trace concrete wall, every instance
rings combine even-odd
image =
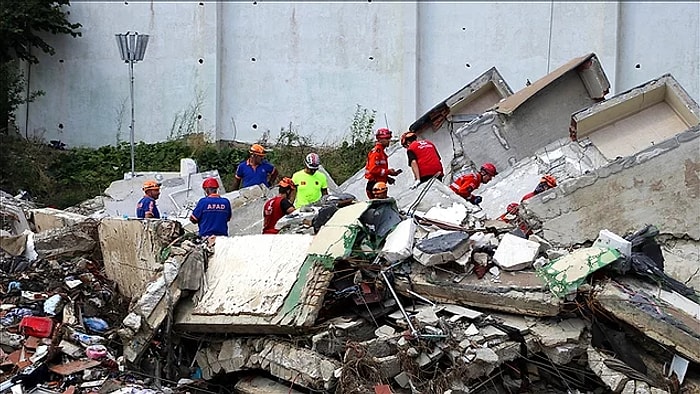
[[[114,34],[129,30],[152,35],[144,61],[135,65],[136,139],[149,142],[164,140],[183,125],[217,138],[254,141],[269,129],[273,137],[291,123],[293,128],[319,142],[337,140],[347,132],[357,103],[377,111],[378,124],[385,125],[385,116],[391,129],[404,130],[420,115],[494,65],[516,91],[574,57],[595,51],[613,84],[613,93],[623,91],[670,71],[696,101],[700,99],[699,6],[692,3],[502,3],[362,2],[348,3],[298,2],[126,2],[72,2],[70,20],[82,23],[83,38],[49,37],[57,53],[52,57],[41,55],[41,64],[31,67],[30,88],[47,92],[29,107],[28,118],[23,110],[17,114],[20,131],[30,136],[62,140],[70,146],[112,144],[119,140],[128,141],[130,116],[128,66],[119,60]]]
[[[629,157],[620,159],[587,175],[562,183],[558,187],[533,198],[523,204],[527,213],[542,224],[545,238],[555,243],[566,245],[595,239],[601,229],[608,229],[620,235],[639,229],[646,224],[653,224],[658,227],[661,233],[681,237],[687,236],[696,241],[700,239],[700,162],[698,158],[698,141],[700,130],[697,126],[692,129]]]

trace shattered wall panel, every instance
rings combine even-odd
[[[670,234],[680,238],[686,235],[696,241],[700,239],[700,160],[698,156],[698,140],[700,128],[696,127],[632,156],[618,160],[589,174],[561,184],[556,188],[534,197],[523,204],[531,220],[540,223],[546,239],[557,244],[569,245],[595,239],[600,229],[606,228],[620,235],[641,228],[645,223],[654,224],[663,233]]]
[[[101,221],[98,230],[99,238],[104,260],[105,269],[108,277],[117,284],[122,294],[128,297],[140,296],[158,268],[159,270],[162,266],[159,259],[161,250],[180,235],[181,226],[178,222],[166,220],[129,220],[113,218],[106,218]]]
[[[209,260],[207,291],[203,294],[200,301],[192,312],[197,315],[228,315],[247,314],[263,316],[272,316],[278,312],[296,280],[301,267],[306,257],[307,250],[314,237],[307,235],[296,235],[275,236],[258,234],[238,237],[218,237],[215,246],[215,253]]]

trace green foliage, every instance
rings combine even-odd
[[[0,114],[5,114],[4,116],[8,122],[15,123],[15,111],[19,105],[33,101],[46,92],[40,91],[30,92],[29,97],[25,97],[25,89],[26,81],[23,74],[19,69],[19,63],[16,59],[4,63],[0,63],[0,88],[4,89],[5,94],[2,96],[6,99],[0,99]]]
[[[65,6],[71,5],[68,0],[24,0],[20,1],[0,1],[0,63],[5,63],[10,60],[15,59],[25,60],[31,63],[38,63],[38,58],[31,52],[32,48],[37,48],[46,53],[53,55],[55,52],[54,48],[43,39],[43,32],[54,34],[68,34],[74,37],[82,35],[77,30],[82,26],[78,23],[71,23],[67,20]]]
[[[39,141],[28,141],[16,135],[0,135],[4,152],[0,157],[0,189],[15,194],[21,189],[26,190],[40,203],[64,208],[101,194],[114,181],[123,179],[123,174],[130,172],[130,144],[122,142],[114,146],[104,146],[96,149],[80,147],[64,151],[56,150]],[[292,124],[282,129],[267,158],[277,167],[281,176],[289,176],[303,168],[304,157],[313,150],[321,155],[322,164],[337,183],[342,183],[365,165],[366,155],[373,145],[372,134],[375,111],[369,111],[358,106],[346,140],[335,146],[314,147],[309,138],[299,134]],[[196,161],[200,171],[218,170],[225,185],[231,185],[238,163],[248,156],[248,145],[219,145],[207,142],[204,134],[188,134],[183,137],[153,144],[139,143],[135,146],[135,163],[137,172],[147,171],[174,172],[179,171],[180,158],[191,157]]]

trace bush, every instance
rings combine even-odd
[[[40,203],[65,208],[101,194],[114,181],[123,179],[123,175],[131,171],[130,145],[124,142],[113,146],[104,146],[96,149],[83,147],[66,150],[58,150],[38,141],[29,141],[18,135],[0,135],[4,152],[0,157],[0,188],[13,194],[25,189]],[[281,130],[280,135],[270,149],[268,160],[276,166],[281,176],[289,176],[303,168],[305,155],[313,151],[319,153],[324,167],[338,184],[342,183],[364,166],[367,152],[373,147],[372,132],[376,111],[370,111],[358,105],[349,132],[347,139],[334,146],[313,147],[309,138],[301,135],[291,125]],[[135,168],[137,172],[148,171],[179,172],[181,158],[190,157],[196,161],[200,171],[218,170],[225,187],[231,185],[238,163],[247,157],[248,146],[239,144],[226,145],[207,142],[202,134],[189,134],[177,139],[152,144],[138,143],[135,147]]]

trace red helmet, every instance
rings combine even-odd
[[[213,188],[217,189],[219,188],[219,184],[217,179],[212,177],[208,177],[210,178],[207,178],[203,181],[202,188]]]
[[[391,139],[392,137],[392,132],[387,128],[381,128],[376,131],[375,135],[377,140],[382,139]]]
[[[482,165],[480,170],[484,172],[492,177],[496,176],[498,173],[494,164],[487,162]]]
[[[507,207],[507,209],[506,210],[508,214],[517,215],[519,210],[519,204],[517,203],[510,203]]]
[[[305,164],[309,169],[316,170],[319,168],[320,164],[320,158],[318,154],[314,153],[310,153],[306,156],[305,160]]]
[[[403,147],[407,147],[409,144],[408,140],[409,141],[414,140],[412,139],[416,138],[416,134],[413,132],[409,131],[404,133],[403,133],[400,138],[400,142]]]

